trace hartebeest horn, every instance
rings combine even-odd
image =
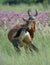
[[[31,16],[32,16],[31,13],[31,9],[28,10],[28,15]],[[38,12],[36,8],[35,10],[36,14],[33,16],[37,16],[38,14]]]
[[[29,19],[27,20],[23,18],[24,21],[28,22],[28,20],[34,20],[35,18],[38,14],[38,12],[36,8],[35,11],[36,13],[33,17],[31,14],[31,9],[28,9],[28,13]]]
[[[28,9],[28,15],[31,16],[31,9]]]
[[[34,20],[35,18],[35,16],[32,16],[31,13],[31,9],[29,9],[28,12],[29,20]]]
[[[36,14],[34,16],[36,17],[38,14],[38,12],[36,8],[35,10]]]

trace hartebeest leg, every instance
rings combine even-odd
[[[33,52],[34,49],[37,53],[39,51],[37,47],[34,45],[32,45],[34,44],[30,41],[28,45],[28,47],[31,53]]]
[[[28,48],[28,49],[31,53],[32,54],[33,54],[33,50],[30,42],[29,41]]]
[[[34,45],[32,43],[31,45],[33,50],[36,50],[34,51],[39,52],[38,48]]]
[[[29,50],[27,45],[25,46],[24,47],[26,53],[27,55]]]
[[[20,49],[18,45],[19,43],[17,39],[13,39],[12,42],[13,46],[16,48],[17,52],[20,52]]]

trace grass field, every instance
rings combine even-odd
[[[37,31],[35,32],[35,36],[33,42],[33,44],[39,48],[39,53],[37,53],[34,51],[33,50],[33,54],[32,56],[30,52],[27,56],[24,49],[25,48],[21,48],[21,55],[17,54],[17,53],[14,48],[13,46],[9,41],[7,36],[7,32],[1,28],[0,29],[0,65],[50,65],[50,27],[49,27],[47,28],[46,28],[45,32],[43,31],[39,31],[41,32]],[[0,10],[14,11],[22,11],[26,10],[30,8],[34,10],[35,8],[39,8],[37,9],[44,11],[45,9],[43,7],[39,6],[39,7],[34,5],[33,7],[31,6],[27,6],[26,8],[25,4],[22,9],[22,5],[16,6],[18,7],[14,6],[16,7],[12,6],[14,7],[10,6],[4,6],[0,5]]]
[[[35,45],[39,48],[39,53],[37,53],[34,51],[33,50],[33,54],[32,56],[30,52],[27,56],[24,50],[24,48],[21,48],[21,55],[18,55],[14,49],[13,45],[10,43],[7,37],[7,34],[5,32],[0,32],[0,65],[37,65],[35,64],[40,65],[50,65],[50,33],[47,34],[47,32],[45,36],[44,32],[40,32],[36,31],[35,36],[33,43]],[[4,33],[4,36],[3,34]]]

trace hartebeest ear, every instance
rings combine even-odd
[[[28,20],[24,18],[23,19],[22,17],[23,21],[28,22],[30,20]]]

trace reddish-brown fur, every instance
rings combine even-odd
[[[25,19],[23,20],[27,23],[23,25],[17,25],[12,28],[9,32],[8,34],[8,38],[13,44],[12,40],[14,39],[17,40],[18,38],[15,39],[14,37],[17,33],[18,30],[23,27],[28,27],[30,29],[26,31],[30,32],[28,33],[31,35],[27,38],[31,41],[25,41],[26,38],[22,41],[23,42],[18,45],[21,47],[23,47],[24,45],[26,52],[28,48],[27,46],[29,46],[30,52],[31,50],[32,52],[31,47],[36,51],[38,51],[38,47],[37,49],[32,43],[32,41],[34,37],[35,28],[36,20],[35,19],[31,20],[27,19],[29,20],[25,20]],[[29,22],[29,26],[27,25]],[[20,38],[19,40],[21,41]],[[30,38],[29,39],[29,37],[30,37]]]
[[[8,35],[8,39],[11,41],[15,35],[18,30],[22,27],[25,27],[26,25],[27,24],[23,25],[17,25],[12,28],[9,32]],[[34,38],[35,26],[36,21],[35,20],[31,21],[28,20],[27,23],[30,22],[31,22],[29,28],[28,32],[30,33],[31,39],[33,39]]]
[[[8,38],[11,42],[13,38],[18,30],[23,27],[27,25],[25,24],[23,25],[17,25],[12,28],[9,32],[8,34]]]
[[[35,27],[36,20],[35,22],[35,20],[29,21],[28,19],[28,22],[31,22],[29,28],[28,33],[29,31],[30,36],[29,40],[30,38],[32,39],[28,42],[30,43],[26,42],[25,39],[23,39],[25,40],[23,41],[27,43],[25,43],[21,42],[23,43],[19,44],[20,47],[23,47],[24,46],[27,53],[27,48],[29,47],[27,47],[28,45],[31,49],[32,45],[31,44],[33,43],[31,43],[30,42],[30,41],[33,42],[32,41],[34,37]],[[16,34],[17,31],[22,27],[26,26],[26,24],[24,25],[17,25],[13,27],[14,28],[10,30],[8,34],[8,39],[12,42],[13,39]],[[38,50],[37,47],[35,50],[39,51]],[[17,37],[16,39],[18,39]]]

